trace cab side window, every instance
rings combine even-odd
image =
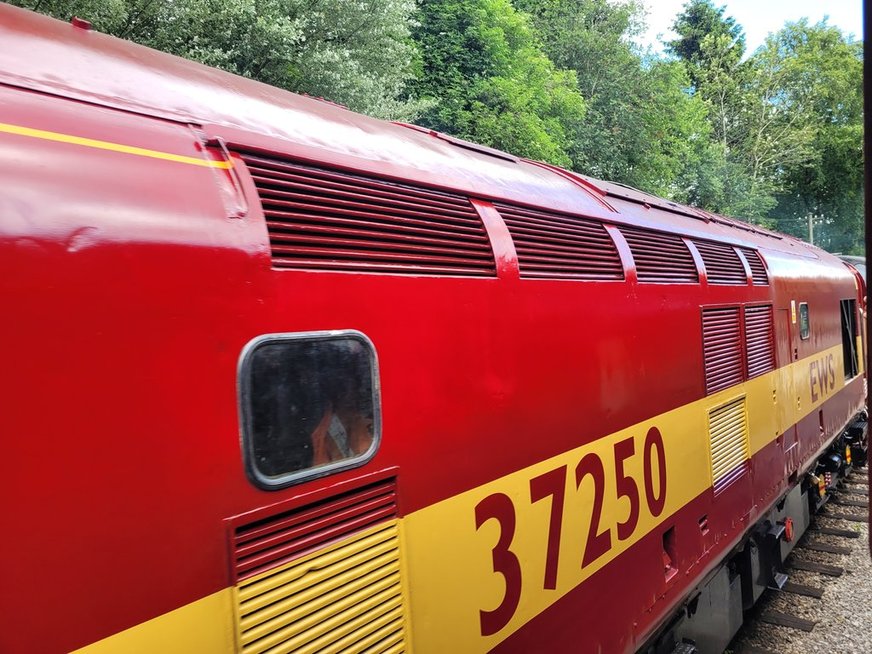
[[[803,340],[808,340],[810,333],[810,323],[808,303],[802,302],[799,306],[799,318],[800,338]]]
[[[372,343],[358,331],[268,335],[257,338],[246,347],[240,362],[239,379],[244,458],[249,476],[255,484],[263,488],[279,488],[365,463],[374,455],[379,439],[379,396],[376,357]]]
[[[857,329],[856,310],[856,299],[840,300],[841,329],[843,350],[843,358],[844,372],[846,381],[853,378],[859,373],[857,345],[856,341],[858,333]]]

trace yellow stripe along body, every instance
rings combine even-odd
[[[708,424],[709,410],[744,395],[747,404],[751,457],[839,391],[844,380],[841,344],[744,383],[667,412],[580,447],[419,510],[398,521],[402,551],[403,591],[407,639],[406,650],[419,654],[447,652],[486,652],[630,547],[658,525],[712,486]],[[234,652],[238,636],[234,634],[234,605],[249,581],[234,589],[229,588],[77,651],[81,654],[102,654],[110,652]],[[572,471],[584,455],[594,452],[604,463],[606,478],[601,529],[627,519],[628,499],[617,498],[614,470],[614,444],[632,437],[636,455],[625,459],[625,474],[637,480],[642,498],[638,524],[630,537],[622,542],[613,537],[611,549],[583,569],[578,565],[590,522],[592,488],[588,477],[576,492]],[[506,588],[502,575],[493,572],[492,550],[499,537],[499,524],[493,519],[476,529],[474,517],[476,504],[494,492],[510,496],[517,512],[517,525],[511,547],[523,565],[524,582],[518,607],[508,624],[495,635],[481,637],[478,612],[498,606]],[[530,479],[564,465],[569,469],[566,497],[563,525],[556,590],[543,590],[550,507],[548,502],[530,502]],[[664,511],[655,518],[647,508],[643,487],[642,452],[645,435],[655,425],[664,438],[667,485]],[[836,389],[812,402],[810,362],[832,356],[836,370]],[[298,569],[362,537],[358,535],[282,567]],[[274,570],[259,577],[278,573]]]
[[[233,165],[228,161],[218,161],[187,156],[100,140],[87,138],[45,130],[36,129],[5,123],[0,123],[0,133],[5,133],[51,141],[116,152],[192,165],[214,168],[228,169]]]

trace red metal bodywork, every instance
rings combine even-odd
[[[723,220],[626,189],[528,163],[496,158],[400,125],[389,124],[2,5],[0,22],[0,123],[218,161],[225,156],[212,139],[329,166],[469,194],[483,217],[497,261],[497,279],[272,270],[267,232],[252,180],[237,158],[235,172],[8,133],[0,133],[0,278],[4,364],[0,384],[4,418],[2,575],[0,651],[67,652],[191,602],[231,584],[224,520],[380,470],[398,468],[399,510],[403,515],[579,445],[577,433],[596,438],[705,396],[700,338],[700,306],[769,300],[776,308],[777,366],[841,342],[834,299],[859,297],[852,274],[836,259],[798,241],[736,228]],[[239,352],[259,334],[357,328],[378,348],[384,437],[378,454],[363,468],[272,493],[256,489],[246,477],[240,456],[236,380]],[[706,514],[719,543],[681,543],[678,568],[688,572],[670,588],[647,563],[661,554],[660,534],[652,534],[502,643],[500,651],[560,651],[577,642],[578,615],[596,615],[585,628],[585,640],[607,652],[627,651],[660,621],[789,483],[784,443],[775,441],[754,458],[751,482],[731,488],[714,503],[710,490],[674,517],[677,525]],[[770,286],[641,285],[630,268],[624,282],[581,283],[563,280],[520,280],[514,245],[491,201],[505,201],[760,248],[772,279]],[[826,437],[838,431],[863,402],[859,378],[825,405]],[[824,441],[816,414],[796,427],[795,469],[812,458]],[[815,316],[810,340],[799,340],[785,316],[793,298],[803,298]]]

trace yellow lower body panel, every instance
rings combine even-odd
[[[77,650],[72,654],[232,654],[235,650],[233,588],[228,588]]]
[[[254,654],[265,652],[270,654],[345,653],[371,654],[408,652],[405,573],[400,555],[400,521],[392,520],[374,526],[318,551],[239,582],[236,587],[230,587],[80,649],[72,654]]]
[[[399,521],[391,520],[366,529],[320,551],[282,565],[240,582],[235,591],[239,630],[239,650],[245,654],[332,654],[346,653],[369,654],[405,651],[406,631],[400,552]]]

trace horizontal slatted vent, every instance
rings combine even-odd
[[[751,270],[754,285],[768,285],[769,281],[768,274],[764,263],[759,253],[755,250],[748,248],[740,248]]]
[[[706,393],[711,394],[739,383],[743,380],[743,371],[742,352],[740,336],[739,307],[705,308],[702,314]]]
[[[773,309],[772,305],[745,307],[745,327],[747,370],[749,378],[755,377],[775,369],[774,340]]]
[[[318,652],[401,652],[405,650],[403,605],[397,523],[392,523],[372,533],[368,533],[295,566],[285,567],[275,574],[241,584],[238,590],[240,637],[243,654],[267,652],[274,654],[288,653],[303,654]]]
[[[234,534],[234,552],[237,577],[242,579],[256,574],[381,522],[397,517],[395,482],[389,481],[366,487],[254,523],[237,528]]]
[[[747,285],[747,278],[744,266],[734,248],[726,244],[694,240],[693,242],[700,254],[706,267],[707,276],[709,284],[736,285]]]
[[[624,276],[622,263],[614,243],[602,224],[595,221],[560,213],[530,209],[512,205],[497,203],[496,207],[502,216],[512,236],[517,254],[521,277],[526,278],[574,279],[589,280],[622,280]]]
[[[741,397],[713,409],[709,413],[709,431],[711,451],[712,478],[716,494],[745,472],[750,456],[745,398]]]
[[[388,181],[303,165],[280,159],[242,153],[241,157],[247,165],[257,187],[269,231],[273,266],[277,268],[410,274],[478,276],[496,276],[494,258],[482,221],[466,197]]]
[[[237,590],[238,630],[242,653],[387,652],[405,651],[403,587],[401,577],[398,524],[373,506],[378,503],[372,491],[376,489],[389,490],[384,496],[393,496],[393,483],[370,487],[332,501],[335,511],[325,511],[329,503],[320,503],[270,520],[280,525],[278,532],[263,522],[244,529],[259,540],[270,537],[266,533],[281,533],[288,531],[288,523],[304,516],[313,537],[303,550],[319,549],[303,559],[297,558],[240,581]],[[350,527],[351,533],[336,541],[337,532],[325,525],[313,526],[332,514],[336,523]],[[353,496],[357,501],[359,517],[369,516],[360,522],[349,516]],[[243,538],[237,529],[237,542],[253,542]],[[376,523],[360,528],[373,518]]]
[[[695,283],[699,281],[697,268],[693,256],[680,236],[629,227],[621,227],[620,230],[629,246],[635,262],[639,282],[659,282],[664,283],[687,282]]]

